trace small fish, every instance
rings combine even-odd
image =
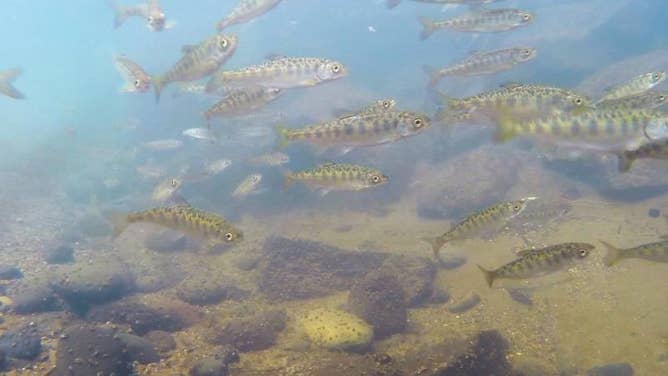
[[[143,178],[146,179],[154,180],[158,179],[162,177],[166,174],[165,170],[157,166],[149,164],[144,164],[146,165],[141,165],[136,168],[137,173]]]
[[[232,161],[228,159],[219,159],[214,161],[207,164],[204,168],[204,172],[209,176],[213,176],[217,175],[229,167],[232,163]]]
[[[209,241],[208,248],[210,250],[220,244],[231,244],[239,241],[243,239],[243,233],[228,221],[216,214],[203,211],[189,206],[181,205],[183,206],[160,207],[139,212],[131,213],[126,215],[120,214],[115,214],[110,217],[114,226],[114,237],[118,237],[131,223],[151,223],[160,225],[175,230],[179,231],[196,238]]]
[[[111,6],[114,11],[115,15],[114,22],[114,28],[117,28],[124,24],[130,17],[137,17],[147,19],[149,14],[148,4],[146,3],[137,4],[132,6],[120,6],[116,1],[112,0],[108,0],[108,4]]]
[[[327,163],[318,166],[315,168],[293,173],[286,174],[285,179],[285,185],[288,186],[296,182],[302,182],[310,188],[315,190],[319,190],[323,196],[330,191],[357,191],[382,185],[390,179],[380,171],[375,169],[357,165],[332,163]]]
[[[621,172],[625,172],[629,171],[634,161],[638,159],[651,159],[668,160],[668,139],[661,139],[653,141],[644,144],[635,149],[629,150],[625,150],[616,153],[618,158],[618,170]]]
[[[533,14],[526,11],[515,9],[491,9],[481,8],[471,12],[449,19],[441,21],[435,21],[425,17],[418,18],[423,27],[420,37],[423,41],[436,31],[442,29],[449,29],[464,32],[501,32],[528,25],[534,18]]]
[[[396,104],[396,100],[391,98],[384,99],[378,100],[366,106],[359,110],[350,112],[351,111],[345,111],[336,117],[341,119],[346,117],[355,116],[362,114],[380,112],[388,111],[393,109]]]
[[[655,109],[667,103],[668,93],[649,90],[649,91],[642,93],[615,99],[611,99],[597,102],[599,103],[595,106],[598,108],[626,109],[631,110],[644,110]]]
[[[608,90],[599,102],[609,100],[622,98],[642,93],[651,89],[666,79],[666,72],[651,72],[637,76],[623,83]]]
[[[571,266],[587,258],[595,246],[585,243],[563,243],[540,249],[532,249],[523,251],[517,254],[520,258],[493,270],[488,270],[478,265],[478,267],[482,272],[489,287],[492,287],[494,281],[498,279],[526,279],[540,276],[558,271]]]
[[[497,228],[506,224],[509,220],[518,215],[525,209],[529,201],[535,200],[537,197],[528,197],[520,200],[506,202],[502,202],[477,212],[469,216],[462,221],[452,226],[450,230],[438,237],[432,238],[426,237],[422,239],[431,245],[436,259],[439,259],[439,251],[446,243],[465,239],[491,228]]]
[[[216,92],[221,88],[228,87],[241,87],[262,86],[262,87],[283,89],[312,86],[341,78],[347,75],[347,70],[342,63],[332,60],[321,58],[299,57],[295,58],[287,57],[277,57],[259,65],[254,65],[237,70],[221,70],[212,77],[207,84],[207,92],[211,93]]]
[[[232,193],[232,197],[239,199],[243,199],[255,191],[259,185],[262,179],[262,174],[251,174],[242,181]]]
[[[423,69],[429,78],[429,86],[435,86],[441,78],[448,76],[474,76],[492,74],[511,69],[517,64],[524,63],[531,60],[536,57],[537,52],[534,48],[526,47],[516,47],[485,52],[476,52],[462,62],[441,69],[437,69],[429,66],[423,66]]]
[[[412,0],[416,2],[435,4],[448,5],[476,5],[474,6],[492,3],[501,0]],[[386,3],[387,7],[391,9],[397,6],[402,0],[387,0]]]
[[[406,137],[417,135],[430,126],[430,120],[426,115],[412,112],[390,110],[381,112],[368,112],[357,115],[344,117],[298,129],[292,129],[281,127],[276,127],[280,138],[279,147],[283,147],[292,142],[304,141],[324,148],[332,147],[351,148],[377,145],[394,142]]]
[[[193,46],[184,46],[182,49],[183,55],[168,72],[162,75],[158,76],[152,78],[156,99],[159,100],[161,92],[168,83],[176,82],[182,82],[195,81],[201,79],[214,73],[233,55],[237,48],[238,40],[235,35],[226,35],[216,34]]]
[[[253,165],[275,166],[279,166],[290,162],[290,158],[287,154],[280,152],[274,152],[266,154],[251,158],[248,162]]]
[[[159,203],[166,201],[175,195],[181,187],[182,183],[181,179],[175,178],[170,178],[158,184],[154,189],[151,196],[152,200]]]
[[[125,85],[121,88],[121,92],[136,93],[136,92],[141,93],[148,91],[151,86],[151,78],[143,69],[143,68],[136,63],[125,56],[123,55],[115,57],[115,65],[120,74],[122,75],[125,81]]]
[[[611,266],[623,259],[634,258],[643,259],[655,262],[668,263],[668,240],[646,244],[631,248],[623,249],[618,248],[604,241],[599,240],[606,248],[608,252],[604,258],[604,262],[607,266]]]
[[[18,68],[12,69],[0,72],[0,93],[5,95],[11,98],[18,99],[25,99],[25,96],[12,85],[13,81],[22,73],[22,69]]]
[[[278,98],[281,94],[283,90],[275,88],[254,87],[252,88],[237,89],[231,92],[204,112],[203,115],[208,123],[212,118],[219,117],[232,117],[246,115],[259,109]]]
[[[183,146],[183,142],[179,140],[171,139],[164,139],[162,140],[157,140],[144,143],[143,146],[144,148],[155,151],[165,151],[174,150],[179,148]]]
[[[182,132],[182,135],[190,137],[196,139],[206,140],[212,142],[218,141],[218,137],[209,129],[205,128],[190,128]]]
[[[173,27],[173,22],[166,22],[165,14],[159,4],[159,0],[147,0],[147,25],[150,30],[154,32],[159,32],[169,28]]]
[[[262,15],[270,10],[279,4],[281,0],[240,0],[236,6],[232,10],[228,16],[227,16],[216,25],[219,32],[232,25],[244,23]]]

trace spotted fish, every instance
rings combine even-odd
[[[125,81],[125,85],[121,88],[121,92],[132,93],[134,92],[141,93],[148,91],[151,86],[151,77],[145,72],[141,66],[123,55],[115,57],[115,65],[120,74],[122,75]]]
[[[282,0],[240,0],[228,15],[217,24],[217,28],[219,32],[232,25],[244,23],[264,14],[279,4]]]
[[[23,99],[26,97],[12,85],[13,82],[23,71],[19,68],[12,69],[0,72],[0,93],[5,95],[11,98],[18,99]]]
[[[529,201],[535,200],[535,197],[528,197],[516,201],[502,202],[477,212],[469,216],[462,221],[454,225],[446,232],[440,236],[433,238],[426,237],[422,239],[431,245],[435,256],[438,260],[440,250],[446,243],[465,239],[475,235],[479,234],[485,230],[497,228],[506,224],[509,220],[518,215],[525,209]]]
[[[520,258],[493,270],[488,270],[478,265],[478,267],[482,272],[487,283],[491,288],[494,281],[498,279],[526,279],[540,276],[558,271],[578,263],[587,258],[595,246],[585,243],[563,243],[540,249],[532,249],[519,252],[518,255]]]
[[[607,266],[611,266],[623,259],[636,258],[657,262],[668,263],[668,241],[663,241],[651,243],[627,249],[620,249],[604,241],[598,240],[607,248],[608,252],[604,258],[604,262]]]
[[[261,108],[272,101],[278,98],[283,90],[275,88],[254,87],[250,88],[238,89],[231,92],[202,114],[208,122],[213,118],[220,117],[230,117],[246,115]]]
[[[510,30],[521,26],[525,26],[532,22],[534,16],[529,12],[516,9],[488,9],[482,8],[450,19],[439,21],[432,20],[426,17],[418,18],[423,27],[420,37],[424,41],[436,31],[443,29],[447,29],[465,32],[501,32]]]
[[[666,72],[650,72],[635,77],[619,85],[607,90],[599,102],[626,97],[642,93],[653,88],[666,79]]]
[[[662,106],[667,103],[668,93],[649,90],[649,91],[633,95],[615,99],[610,99],[599,102],[595,107],[599,108],[626,109],[633,110],[654,109]]]
[[[396,100],[390,98],[378,100],[365,106],[357,111],[349,112],[344,112],[337,117],[342,118],[368,113],[372,113],[392,110],[396,104]]]
[[[321,195],[324,195],[331,191],[358,191],[378,186],[387,182],[390,179],[380,171],[372,168],[350,164],[327,163],[318,166],[315,168],[293,173],[287,173],[285,177],[286,187],[295,182],[301,182],[312,189],[320,191]]]

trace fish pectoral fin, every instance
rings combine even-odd
[[[196,45],[183,45],[181,49],[181,51],[183,54],[187,54],[193,51],[196,47]]]

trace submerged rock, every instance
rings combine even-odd
[[[445,368],[434,373],[434,376],[469,376],[480,375],[511,376],[520,375],[513,371],[511,366],[506,357],[509,345],[505,338],[495,330],[480,332],[473,341],[474,345],[464,354],[460,356],[452,362]]]
[[[151,331],[158,330],[172,332],[180,330],[188,326],[186,319],[179,316],[177,312],[161,307],[156,308],[134,300],[131,298],[94,307],[88,312],[87,317],[88,320],[102,323],[109,322],[129,325],[136,334],[143,335]]]
[[[175,339],[169,332],[157,330],[156,331],[152,331],[146,334],[144,337],[151,342],[156,350],[161,354],[165,354],[176,349],[177,345]]]
[[[46,280],[33,279],[23,281],[19,284],[11,287],[8,292],[13,302],[10,308],[14,312],[18,314],[27,314],[43,312],[57,311],[63,308],[52,289]]]
[[[22,273],[17,267],[12,265],[0,264],[0,280],[10,280],[19,279],[23,277]]]
[[[51,247],[46,249],[43,253],[44,260],[49,264],[63,264],[70,263],[74,262],[74,249],[70,245],[62,244],[57,246]]]
[[[0,335],[0,352],[4,353],[7,357],[25,360],[33,360],[38,357],[42,349],[40,335],[35,325],[28,325],[21,328],[7,331]]]
[[[128,355],[130,361],[135,361],[141,364],[155,363],[160,361],[160,356],[157,351],[156,351],[152,342],[141,337],[126,333],[118,333],[118,338],[123,344]]]
[[[358,352],[367,350],[369,347],[373,338],[373,328],[360,318],[354,315],[341,310],[321,308],[310,311],[298,318],[298,323],[312,343],[327,349],[334,350],[341,350]]]
[[[216,304],[224,300],[244,300],[251,294],[247,291],[239,288],[235,286],[233,281],[223,275],[219,271],[209,270],[205,270],[189,276],[181,282],[177,288],[177,297],[183,301],[191,304],[202,305],[207,305]]]
[[[248,318],[241,318],[233,319],[228,322],[221,328],[216,330],[211,339],[213,343],[224,345],[230,345],[242,352],[257,351],[266,349],[273,346],[279,333],[284,329],[287,317],[283,311],[269,311],[260,313]]]
[[[374,337],[379,338],[384,338],[405,330],[407,322],[407,308],[405,295],[403,289],[398,280],[394,275],[381,271],[370,274],[356,283],[351,290],[348,299],[348,306],[351,312],[363,319],[373,327]]]
[[[478,305],[481,301],[480,296],[476,293],[470,290],[468,293],[452,303],[448,308],[448,311],[452,313],[458,314],[466,312],[472,309]]]
[[[433,282],[437,272],[437,267],[430,259],[421,257],[412,257],[392,255],[387,258],[383,264],[382,269],[395,276],[404,291],[406,304],[412,307],[421,305],[428,300],[433,293]]]
[[[135,283],[136,289],[140,292],[148,293],[155,292],[174,286],[183,280],[185,276],[179,265],[173,262],[170,258],[163,255],[152,253],[145,253],[123,257],[135,278]]]
[[[628,363],[616,363],[592,368],[587,371],[587,376],[633,376],[634,372],[633,367]]]
[[[228,367],[229,364],[240,361],[239,354],[235,349],[229,346],[225,346],[216,350],[216,355],[202,359],[196,362],[190,370],[190,376],[226,376],[229,374]]]
[[[56,351],[56,366],[53,373],[54,376],[78,376],[101,375],[130,376],[132,370],[130,357],[123,343],[112,329],[85,325],[79,325],[69,328],[61,335]]]

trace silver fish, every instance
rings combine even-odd
[[[205,128],[191,128],[186,130],[181,133],[185,136],[192,137],[190,138],[205,140],[209,141],[214,142],[218,140],[217,136],[209,129]]]
[[[164,139],[162,140],[158,140],[147,142],[143,144],[144,148],[155,151],[165,151],[174,150],[179,148],[183,146],[183,142],[179,140],[171,139]]]
[[[417,2],[434,4],[447,5],[481,5],[496,2],[501,0],[411,0]],[[401,0],[387,0],[386,4],[389,9],[393,8],[400,4]]]
[[[482,8],[447,20],[437,21],[424,17],[418,18],[424,28],[420,35],[421,40],[425,40],[437,30],[448,29],[465,32],[498,32],[507,31],[518,27],[525,26],[532,22],[534,18],[533,14],[529,12],[517,9],[488,9]]]
[[[136,63],[125,56],[123,55],[115,57],[115,65],[120,74],[122,75],[125,81],[125,85],[121,88],[121,92],[135,93],[133,92],[142,93],[148,91],[151,86],[151,78],[143,69],[143,68]]]
[[[228,16],[227,16],[218,23],[217,28],[219,32],[232,25],[244,23],[249,21],[267,12],[279,4],[281,0],[240,0],[238,4],[234,7]]]
[[[262,179],[262,174],[251,174],[241,182],[233,192],[232,197],[239,199],[243,199],[255,191],[259,185]]]

